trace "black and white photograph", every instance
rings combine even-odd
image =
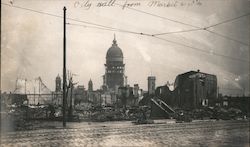
[[[38,147],[42,146],[65,147],[176,147],[217,147],[221,146],[230,147],[250,147],[250,0],[244,0],[1,0],[0,96],[0,146],[7,147]]]

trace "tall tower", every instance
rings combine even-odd
[[[149,95],[152,94],[156,93],[155,92],[155,83],[156,77],[154,76],[149,76],[148,79],[148,91]]]
[[[109,89],[114,90],[118,86],[124,86],[124,76],[125,64],[123,64],[123,55],[122,50],[118,47],[117,42],[115,36],[114,37],[113,43],[112,45],[108,50],[106,55],[106,59],[105,70],[104,82]]]
[[[61,79],[59,75],[59,73],[57,77],[56,78],[55,83],[56,87],[55,85],[55,91],[57,92],[61,91]]]
[[[88,91],[91,92],[93,91],[93,84],[91,78],[88,83]]]

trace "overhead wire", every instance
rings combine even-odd
[[[177,23],[182,24],[188,26],[195,27],[196,29],[185,30],[181,31],[169,32],[156,34],[152,34],[152,36],[156,36],[168,34],[182,33],[187,32],[202,30],[204,30],[208,32],[224,38],[229,40],[237,42],[244,45],[249,46],[249,44],[243,42],[235,39],[218,33],[207,29],[224,23],[226,23],[232,21],[233,21],[242,17],[250,15],[250,13],[245,14],[234,18],[230,19],[224,21],[207,27],[201,27],[179,21],[178,21],[164,17],[155,14],[149,13],[144,11],[129,7],[126,7],[126,8],[146,14],[164,19]],[[34,12],[47,15],[52,16],[59,18],[63,18],[63,16],[58,15],[45,12],[39,11],[32,9],[22,7],[14,5],[7,4],[5,3],[1,3],[1,4],[12,7]],[[93,25],[105,28],[112,29],[118,29],[120,28],[116,28],[99,24],[91,22],[84,21],[72,18],[68,18],[66,19],[82,23]],[[150,34],[142,33],[139,34],[144,35],[150,36]],[[123,6],[123,7],[125,6],[115,3],[116,5]],[[128,32],[130,31],[126,31],[124,32]]]
[[[59,18],[63,18],[63,16],[58,15],[50,13],[39,11],[32,9],[22,7],[14,5],[10,5],[5,3],[0,3],[6,6],[12,7],[25,10],[41,14],[55,17]],[[65,19],[73,21],[87,24],[92,25],[93,25],[105,28],[112,29],[118,29],[120,28],[109,27],[111,26],[106,26],[104,25],[91,22],[80,20],[73,18],[68,17]]]
[[[21,9],[28,11],[30,11],[41,14],[46,15],[47,15],[59,18],[63,18],[63,16],[53,14],[45,12],[39,11],[32,9],[27,8],[14,5],[7,4],[5,3],[1,3],[2,5],[11,7]]]
[[[156,34],[152,34],[152,36],[158,36],[162,35],[171,34],[182,33],[195,31],[202,30],[204,29],[202,28],[198,29],[192,29],[188,30],[176,31],[171,31],[173,32],[169,31],[171,32],[160,33]]]
[[[177,23],[181,24],[195,28],[199,28],[197,29],[203,28],[201,27],[190,24],[175,20],[165,17],[151,13],[144,11],[140,10],[130,7],[126,6],[116,3],[113,4],[123,7],[125,7],[132,10],[145,14],[149,15],[163,19],[171,21]]]
[[[132,31],[121,29],[117,28],[104,25],[91,22],[87,21],[80,20],[73,18],[68,17],[65,19],[69,20],[82,23],[91,25],[95,25],[93,26],[87,26],[85,27],[90,27],[100,29],[100,27],[112,30],[116,30],[122,32],[137,34],[142,35],[151,36],[151,34],[144,33],[140,33]],[[30,11],[37,13],[51,16],[59,18],[63,18],[63,16],[58,15],[45,12],[39,11],[32,9],[22,7],[13,5],[11,5],[4,3],[0,3],[7,6],[16,8],[25,10]],[[76,25],[81,26],[80,24],[76,24],[72,23],[69,25]],[[94,26],[98,26],[99,27],[94,27]],[[84,26],[83,24],[82,26]]]
[[[210,30],[205,30],[213,34],[217,34],[216,35],[227,39],[232,41],[237,42],[243,45],[248,46],[250,45],[246,43],[235,39],[224,35],[218,33]]]
[[[146,34],[142,33],[134,32],[127,32],[125,33],[130,33],[138,35],[145,35],[150,37],[154,37],[154,38],[168,42],[182,46],[193,49],[194,50],[205,53],[212,55],[218,56],[231,59],[232,60],[234,60],[242,62],[249,62],[248,60],[240,59],[241,58],[236,58],[222,54],[221,54],[214,52],[207,51],[206,49],[203,49],[191,46],[181,43],[169,40],[159,37]],[[97,27],[83,25],[75,24],[68,23],[70,24],[68,25],[74,25],[86,27],[95,28]],[[98,28],[98,29],[110,31],[120,32],[124,32],[123,31],[117,30],[113,30],[101,28]]]
[[[209,26],[204,28],[206,28],[206,29],[220,25],[226,23],[231,22],[243,17],[248,16],[250,15],[250,13],[246,13],[246,14],[241,15],[237,17],[226,20],[223,21]]]
[[[187,30],[177,31],[169,32],[154,34],[151,35],[154,36],[160,36],[170,34],[174,34],[183,33],[196,31],[205,30],[210,33],[214,34],[228,40],[236,42],[246,46],[248,46],[250,45],[246,43],[235,39],[227,36],[225,35],[223,35],[219,33],[209,30],[205,28],[201,28],[199,29],[193,29]]]
[[[99,24],[86,21],[84,21],[76,19],[70,18],[66,18],[69,20],[75,21],[77,22],[89,24],[95,26],[79,25],[81,24],[68,23],[68,25],[76,25],[86,27],[90,27],[98,29],[106,30],[110,31],[114,31],[130,33],[140,35],[150,36],[155,38],[169,42],[186,47],[202,52],[210,54],[212,53],[207,51],[206,50],[194,47],[180,43],[173,41],[158,37],[155,35],[148,34],[146,33],[130,31],[117,28],[107,26]],[[43,12],[31,9],[18,6],[9,5],[9,4],[2,3],[0,4],[6,5],[12,7],[21,9],[34,12],[51,16],[59,18],[63,18],[62,16],[49,13],[45,12]],[[236,60],[244,62],[250,62],[247,60],[236,58],[213,52],[212,54],[214,55],[223,57],[233,59],[231,60]],[[198,29],[193,29],[193,31],[203,29],[205,28],[200,28]],[[181,23],[183,24],[187,25],[189,24]],[[182,23],[177,21],[175,22]],[[178,33],[176,32],[171,32],[174,33]],[[186,32],[185,31],[181,31],[184,32]],[[191,26],[190,24],[189,26]],[[187,31],[189,30],[185,30]],[[180,30],[179,32],[181,32]],[[170,31],[169,33],[171,33]],[[99,27],[96,27],[97,26]]]
[[[138,35],[153,36],[150,34],[140,32],[136,32],[128,30],[120,29],[111,29],[100,27],[85,25],[78,24],[72,23],[67,23],[67,25],[80,26],[87,28],[93,28],[103,30],[111,31],[120,32],[134,34]]]
[[[115,5],[116,5],[120,6],[124,8],[125,7],[134,11],[135,11],[152,16],[166,20],[176,23],[177,23],[191,27],[195,28],[197,29],[185,30],[183,32],[184,32],[188,32],[200,30],[203,30],[218,36],[229,40],[234,41],[241,44],[248,46],[250,45],[248,44],[243,42],[235,39],[228,36],[217,33],[213,31],[209,30],[208,29],[222,24],[230,22],[243,17],[248,16],[250,15],[250,13],[247,13],[243,15],[230,19],[226,20],[216,24],[211,25],[207,27],[202,27],[187,23],[179,21],[165,17],[155,14],[140,10],[130,7],[115,3]],[[154,36],[158,35],[169,34],[173,34],[169,32],[167,32],[165,33],[153,34]],[[182,32],[182,31],[178,32],[178,31],[176,32],[172,32],[175,33],[182,33]]]
[[[111,31],[115,31],[115,29],[111,29],[102,27],[93,26],[80,24],[77,24],[69,22],[65,24],[67,25],[78,26],[86,28],[93,28],[98,29]]]
[[[244,62],[248,62],[249,64],[249,60],[242,59],[229,56],[222,54],[221,54],[214,52],[208,52],[207,50],[191,46],[181,43],[173,41],[163,38],[158,37],[156,36],[152,36],[154,37],[161,40],[175,44],[189,48],[200,52],[206,53],[212,55],[218,56],[231,59],[232,60],[233,60]]]

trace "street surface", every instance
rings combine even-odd
[[[30,131],[9,132],[2,135],[1,142],[1,146],[5,147],[6,146],[37,146],[86,146],[103,146],[108,147],[113,146],[117,147],[140,146],[197,146],[240,146],[249,147],[249,121],[209,121],[186,123],[174,123],[167,120],[157,121],[157,124],[134,125],[130,122],[126,121],[122,122],[106,122],[90,123],[86,122],[76,123],[68,123],[66,129],[60,127],[61,123],[55,128],[34,130]]]

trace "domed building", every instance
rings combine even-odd
[[[103,77],[103,85],[107,87],[108,89],[113,90],[121,86],[124,86],[124,75],[125,65],[123,62],[123,55],[122,50],[118,47],[117,42],[115,36],[114,37],[113,43],[112,45],[108,50],[106,56],[105,73],[105,74]]]

